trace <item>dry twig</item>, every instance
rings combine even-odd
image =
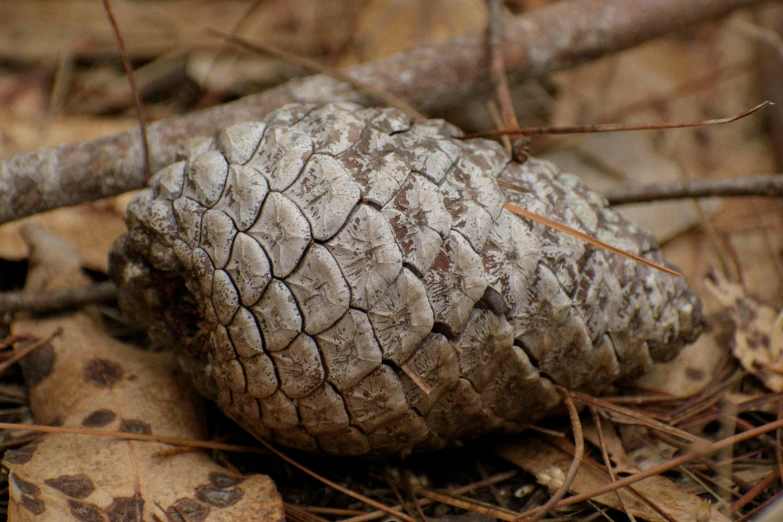
[[[605,442],[603,433],[602,420],[595,405],[590,405],[589,408],[591,412],[593,421],[596,427],[600,447],[605,467],[611,481],[614,482],[617,480],[608,452]],[[634,516],[629,510],[626,502],[618,489],[615,493],[626,515],[632,522],[636,522],[636,518]]]
[[[511,98],[505,67],[505,62],[503,52],[503,32],[501,14],[504,3],[500,0],[491,0],[489,4],[489,33],[490,67],[493,85],[500,109],[503,124],[508,129],[513,129],[519,127]]]
[[[722,449],[776,430],[783,426],[783,420],[778,420],[748,431],[721,440],[707,446],[699,447],[681,456],[647,469],[639,473],[619,480],[597,489],[573,496],[558,502],[557,507],[563,507],[573,505],[600,495],[615,491],[621,488],[628,486],[652,476],[658,475],[694,460],[716,453]],[[537,513],[540,508],[536,508],[524,514],[529,515]]]
[[[616,190],[605,195],[613,205],[662,200],[724,196],[732,197],[743,196],[783,197],[783,174],[773,174],[727,179],[701,179],[685,180],[639,187],[630,187]]]
[[[471,492],[477,489],[499,483],[507,480],[513,477],[518,473],[516,469],[511,471],[502,473],[477,482],[448,491],[449,495],[463,495]],[[380,511],[376,511],[344,520],[343,522],[367,522],[381,518],[386,514]],[[422,507],[433,503],[434,501],[430,499],[417,499],[417,504]],[[393,506],[394,509],[401,509],[402,505]]]
[[[575,478],[581,464],[584,454],[584,438],[578,411],[568,390],[561,386],[557,386],[558,391],[562,396],[568,411],[574,433],[575,445],[574,458],[571,466],[568,471],[562,484],[546,504],[535,510],[527,513],[523,513],[517,516],[516,520],[522,521],[537,522],[543,519],[551,510],[555,509],[559,502],[569,490]]]
[[[77,287],[51,291],[31,292],[6,292],[0,293],[0,314],[19,311],[42,312],[57,311],[69,308],[74,308],[88,304],[111,301],[116,298],[117,288],[110,280],[89,286]]]
[[[22,360],[36,350],[37,350],[50,343],[54,338],[62,333],[62,328],[57,328],[50,336],[44,339],[30,339],[20,342],[25,342],[25,346],[19,348],[15,351],[14,355],[0,364],[0,375],[15,363]]]
[[[544,225],[582,240],[590,244],[630,259],[642,264],[680,278],[681,274],[669,268],[646,259],[642,257],[620,249],[605,242],[549,219],[512,204],[506,202],[503,207],[513,213]],[[499,181],[500,186],[508,186],[513,188],[514,186],[505,182]]]
[[[134,73],[126,52],[124,41],[111,9],[109,0],[102,0],[103,5],[106,12],[115,37],[120,55],[130,87],[137,113],[137,117],[139,121],[139,129],[141,136],[141,140],[144,174],[147,180],[151,175],[150,154],[146,126],[146,121],[135,80]]]

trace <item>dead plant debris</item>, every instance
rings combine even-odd
[[[258,445],[209,405],[207,425],[198,423],[199,406],[181,385],[169,356],[133,349],[105,334],[102,325],[127,338],[134,334],[111,307],[68,315],[16,318],[12,336],[0,346],[0,392],[2,435],[9,519],[34,520],[144,513],[148,520],[250,520],[259,513],[246,506],[251,498],[266,498],[268,519],[370,521],[394,514],[403,520],[522,520],[519,514],[577,521],[606,517],[634,520],[778,520],[768,507],[780,509],[783,417],[783,361],[779,312],[783,307],[783,208],[778,177],[750,175],[783,171],[774,152],[780,149],[780,104],[771,116],[774,142],[758,116],[717,128],[653,130],[643,135],[571,136],[554,141],[538,137],[524,150],[550,159],[617,201],[752,194],[765,189],[776,197],[625,204],[621,211],[665,241],[664,250],[705,299],[710,325],[700,341],[637,382],[624,383],[602,397],[572,392],[584,438],[582,455],[575,418],[552,418],[517,435],[486,437],[460,448],[398,461],[372,462],[289,453],[284,461],[266,452],[237,454],[237,445]],[[324,2],[232,1],[215,4],[187,0],[146,3],[111,1],[146,114],[151,120],[184,117],[151,126],[151,162],[159,166],[174,157],[176,137],[209,133],[251,113],[255,119],[287,101],[364,100],[363,94],[329,76],[304,79],[301,66],[224,44],[203,30],[208,27],[321,63],[325,72],[343,67],[359,82],[369,83],[429,115],[445,115],[473,133],[502,128],[587,125],[601,122],[700,121],[738,113],[770,93],[775,71],[783,70],[779,47],[783,7],[774,3],[694,26],[616,55],[611,53],[636,42],[621,38],[615,46],[583,45],[564,51],[554,34],[587,35],[610,0],[573,1],[525,0],[494,2],[492,18],[485,1],[328,0]],[[61,166],[93,196],[112,194],[141,184],[144,160],[135,137],[107,138],[106,156],[89,156],[91,140],[137,127],[136,108],[106,15],[95,2],[72,0],[49,5],[51,15],[41,18],[41,0],[0,4],[0,167],[15,166],[9,157],[66,142],[81,143]],[[74,268],[84,264],[98,281],[105,280],[107,248],[121,232],[126,195],[30,217],[74,245],[77,255],[58,245],[55,256],[70,275],[47,274],[74,284]],[[644,39],[758,3],[751,0],[636,0],[627,26],[607,16],[606,27]],[[19,291],[28,262],[16,222],[0,226],[0,291]],[[52,432],[98,422],[102,431],[171,436],[192,444],[219,439],[210,452],[174,449],[173,444],[61,432],[38,435],[32,423],[47,424]],[[41,200],[24,199],[22,213],[4,203],[3,221],[51,207],[59,186]],[[542,35],[525,57],[523,31]],[[494,55],[485,52],[485,32],[491,21]],[[109,177],[113,161],[120,161],[124,181]],[[230,502],[240,489],[244,496],[228,508],[202,501]],[[491,70],[494,92],[479,96]],[[569,67],[599,53],[608,56],[578,67]],[[265,91],[227,108],[218,104]],[[59,373],[67,359],[80,371]],[[9,313],[0,336],[11,335]],[[106,362],[82,371],[96,357]],[[68,205],[86,198],[69,194]],[[337,489],[313,477],[326,477]],[[715,268],[722,275],[704,279]]]

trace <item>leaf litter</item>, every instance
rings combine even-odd
[[[139,442],[73,433],[47,433],[22,449],[7,451],[2,464],[9,470],[9,518],[16,520],[114,519],[153,520],[244,520],[277,521],[283,517],[281,500],[271,480],[264,475],[239,475],[216,464],[202,451],[159,457],[171,446],[152,442]],[[206,434],[202,405],[171,354],[143,351],[107,335],[96,309],[86,309],[70,314],[46,318],[17,317],[12,324],[12,335],[43,339],[56,330],[62,333],[23,360],[22,367],[29,389],[30,408],[36,423],[80,430],[94,429],[202,440]],[[30,251],[31,268],[24,290],[31,291],[83,284],[88,281],[81,272],[75,250],[60,239],[30,224],[22,229]]]
[[[691,40],[671,37],[615,57],[556,75],[555,79],[561,92],[549,106],[555,109],[555,124],[602,120],[601,114],[610,114],[613,121],[627,115],[633,121],[667,120],[670,113],[684,120],[686,113],[698,118],[735,113],[748,105],[748,95],[753,89],[751,77],[753,46],[736,34],[725,34],[717,24],[696,33]],[[764,300],[742,297],[760,308],[763,302],[772,303],[771,311],[780,306],[780,281],[768,253],[780,250],[780,234],[760,234],[757,228],[764,226],[773,232],[779,227],[779,203],[738,201],[728,207],[698,202],[705,215],[694,212],[692,203],[678,203],[676,212],[667,203],[651,205],[641,220],[646,227],[656,227],[664,214],[670,219],[667,254],[675,259],[692,281],[700,282],[707,267],[720,265],[715,250],[722,249],[723,257],[736,260],[739,274],[745,276],[745,286]],[[762,424],[777,414],[776,396],[767,394],[752,378],[742,380],[742,386],[726,379],[726,370],[733,368],[733,362],[724,358],[729,346],[719,332],[711,332],[661,370],[657,379],[640,380],[636,388],[625,389],[624,394],[636,393],[637,401],[627,403],[642,415],[692,424],[691,430],[710,438],[715,432],[704,432],[705,427],[720,428],[728,416],[735,415],[745,421],[738,424],[743,431]],[[755,122],[747,122],[725,131],[673,131],[639,139],[650,152],[637,160],[641,166],[650,164],[652,154],[669,164],[672,175],[707,176],[725,176],[774,170],[768,147]],[[749,490],[741,477],[755,482],[774,473],[774,440],[763,439],[754,447],[736,447],[737,456],[752,455],[746,459],[710,461],[721,473],[704,463],[689,465],[690,471],[705,481],[714,480],[718,491],[732,491],[731,499]],[[629,463],[619,455],[614,431],[604,422],[604,437],[617,472],[666,461],[670,455],[687,450],[667,443],[652,435],[650,429],[628,426],[614,417],[615,429],[622,434],[636,431],[635,436],[621,437],[620,449],[640,460]],[[617,184],[636,183],[638,179],[617,180],[615,173],[634,171],[633,158],[623,165],[607,165],[613,151],[626,146],[610,139],[603,145],[589,137],[582,140],[591,157],[605,159],[596,174],[607,189]],[[707,74],[711,68],[719,68],[713,56],[720,56],[720,64],[746,63],[745,74],[732,74],[691,95],[681,96],[686,80]],[[551,437],[528,431],[515,444],[524,447],[548,447],[553,459],[546,464],[562,463],[565,471],[572,460],[566,444],[551,444]],[[366,17],[362,23],[368,24],[365,34],[376,35],[364,50],[360,39],[352,52],[364,57],[377,53],[380,30],[375,14]],[[65,234],[73,240],[85,237],[85,229],[103,230],[101,215],[89,215]],[[704,494],[704,487],[684,476],[670,476],[663,481],[675,482],[675,492],[687,487],[684,498],[692,500],[693,493]],[[709,244],[700,228],[706,219],[719,231],[721,243]],[[776,366],[763,361],[777,360],[772,355],[759,352],[745,359],[764,362],[770,383]],[[82,243],[95,250],[89,267],[101,270],[101,245],[86,238]],[[381,497],[388,493],[383,483],[367,477],[364,483],[354,484],[359,489],[379,488]],[[474,454],[483,449],[470,448],[456,455],[463,468],[469,468]],[[520,487],[518,477],[499,484],[505,498],[513,498],[511,491]],[[394,52],[410,43],[410,34],[388,45],[382,52]],[[683,519],[700,519],[704,510],[695,503],[687,505],[696,509]],[[595,452],[600,444],[588,426],[585,433]],[[666,377],[673,368],[680,372],[680,381],[670,381]],[[647,102],[645,109],[622,113],[631,103],[643,106]],[[553,420],[548,427],[565,431],[567,427]],[[604,90],[578,89],[585,85],[604,85]],[[754,401],[750,414],[737,405]],[[288,493],[292,489],[282,473],[280,481]],[[650,509],[649,516],[661,516],[641,501],[642,509]],[[491,467],[504,471],[503,465],[490,459]],[[773,484],[766,492],[772,496],[780,489]],[[43,127],[68,124],[61,122],[43,122]],[[580,510],[557,513],[580,517]],[[1,257],[18,259],[22,257],[17,243],[17,254]],[[757,321],[747,327],[759,332],[761,324]],[[318,495],[310,495],[306,503],[318,503]],[[227,93],[226,79],[221,75],[221,90]],[[335,504],[358,509],[343,499]],[[35,147],[34,133],[29,133],[30,149]],[[715,395],[716,386],[733,383]],[[725,306],[708,300],[708,304],[717,309]],[[766,496],[748,506],[759,507]],[[492,498],[481,493],[478,497],[494,503]],[[580,142],[580,138],[569,138],[565,144]],[[685,417],[675,415],[688,405]],[[702,424],[697,423],[706,418],[719,419]],[[583,167],[567,167],[580,173]],[[53,332],[48,330],[38,335],[45,337]],[[763,365],[753,364],[757,374]],[[605,485],[607,473],[599,473]],[[440,479],[440,486],[447,485],[449,480]],[[118,224],[121,220],[121,210],[116,212]],[[10,244],[2,237],[0,247]],[[578,491],[579,473],[573,491]],[[648,175],[654,180],[655,168]],[[63,420],[53,416],[50,422]],[[434,477],[438,473],[424,469]],[[161,55],[159,49],[150,55]],[[237,58],[228,55],[224,61]],[[696,228],[684,234],[683,229]],[[59,460],[52,457],[47,464]],[[516,509],[523,507],[512,502]],[[713,507],[713,516],[719,516]]]

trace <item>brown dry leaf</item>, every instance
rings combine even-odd
[[[125,205],[132,193],[125,195],[71,207],[62,208],[39,214],[24,220],[8,223],[0,226],[0,258],[11,260],[19,260],[27,258],[27,251],[20,235],[21,228],[29,223],[34,223],[49,232],[68,240],[75,248],[82,265],[86,268],[107,273],[107,253],[115,239],[127,231],[123,218]]]
[[[730,282],[715,273],[703,283],[710,292],[726,309],[736,323],[736,329],[732,352],[746,370],[757,377],[766,387],[775,392],[783,392],[783,349],[781,336],[783,335],[783,315],[753,296],[747,294],[742,286]]]
[[[727,349],[720,345],[715,336],[713,331],[703,333],[695,343],[686,346],[676,358],[666,363],[659,363],[654,366],[651,371],[633,382],[638,387],[650,392],[656,392],[676,397],[690,397],[702,391],[712,380],[717,367],[723,359]]]
[[[240,477],[215,464],[201,451],[156,458],[155,453],[170,450],[171,446],[158,443],[128,441],[114,438],[60,433],[42,435],[36,442],[18,450],[6,452],[4,463],[10,470],[10,490],[9,519],[20,521],[103,520],[212,520],[275,521],[284,519],[282,502],[270,478],[259,475]],[[30,389],[30,405],[37,423],[82,429],[91,428],[202,440],[205,434],[200,401],[170,354],[145,352],[107,336],[95,311],[89,309],[68,316],[14,320],[12,332],[44,338],[60,327],[62,334],[24,360],[23,370]],[[24,227],[25,239],[31,247],[31,273],[28,277],[27,290],[60,288],[85,283],[73,249],[65,242],[35,227]]]
[[[661,440],[651,434],[651,430],[643,426],[632,424],[618,424],[617,429],[626,457],[636,469],[644,470],[671,460],[679,449]]]
[[[612,423],[602,419],[601,423],[602,433],[608,456],[613,463],[615,473],[627,473],[631,474],[640,471],[629,458],[624,449],[622,441],[618,435]],[[583,432],[586,440],[590,442],[599,449],[600,447],[600,440],[597,428],[593,421],[583,423]]]
[[[551,475],[553,466],[565,473],[570,466],[573,459],[572,455],[547,442],[538,436],[531,436],[517,443],[498,446],[499,455],[530,473],[536,475],[543,471],[548,471]],[[635,484],[634,489],[661,507],[675,520],[694,520],[698,512],[704,509],[702,499],[683,490],[665,477],[655,476]],[[600,472],[585,462],[590,458],[586,456],[571,487],[571,493],[580,494],[593,490],[611,483],[608,474]],[[621,490],[620,493],[633,516],[653,522],[664,521],[663,517],[626,490]],[[615,492],[593,498],[594,502],[622,511],[623,508]],[[712,508],[710,522],[728,522],[727,518]],[[626,462],[625,466],[632,466],[630,462]]]

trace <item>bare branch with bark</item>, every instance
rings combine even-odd
[[[759,4],[763,0],[568,0],[508,20],[504,32],[504,63],[512,80],[539,76],[618,51],[705,20],[725,15],[738,8]],[[139,130],[135,130],[92,141],[42,149],[10,158],[0,163],[0,224],[50,209],[118,194],[144,186],[144,158]],[[425,46],[346,69],[353,78],[394,95],[426,113],[433,113],[490,88],[486,42],[483,37],[455,39],[441,44]],[[153,172],[174,161],[177,146],[190,136],[215,134],[219,129],[237,122],[263,118],[270,111],[290,102],[320,102],[343,100],[368,103],[371,98],[367,94],[324,74],[290,81],[270,90],[227,104],[150,124],[148,128],[151,167]]]
[[[709,179],[687,180],[637,187],[630,187],[614,191],[606,194],[607,199],[614,205],[663,200],[725,196],[746,196],[783,197],[783,175],[778,174],[726,179]]]

